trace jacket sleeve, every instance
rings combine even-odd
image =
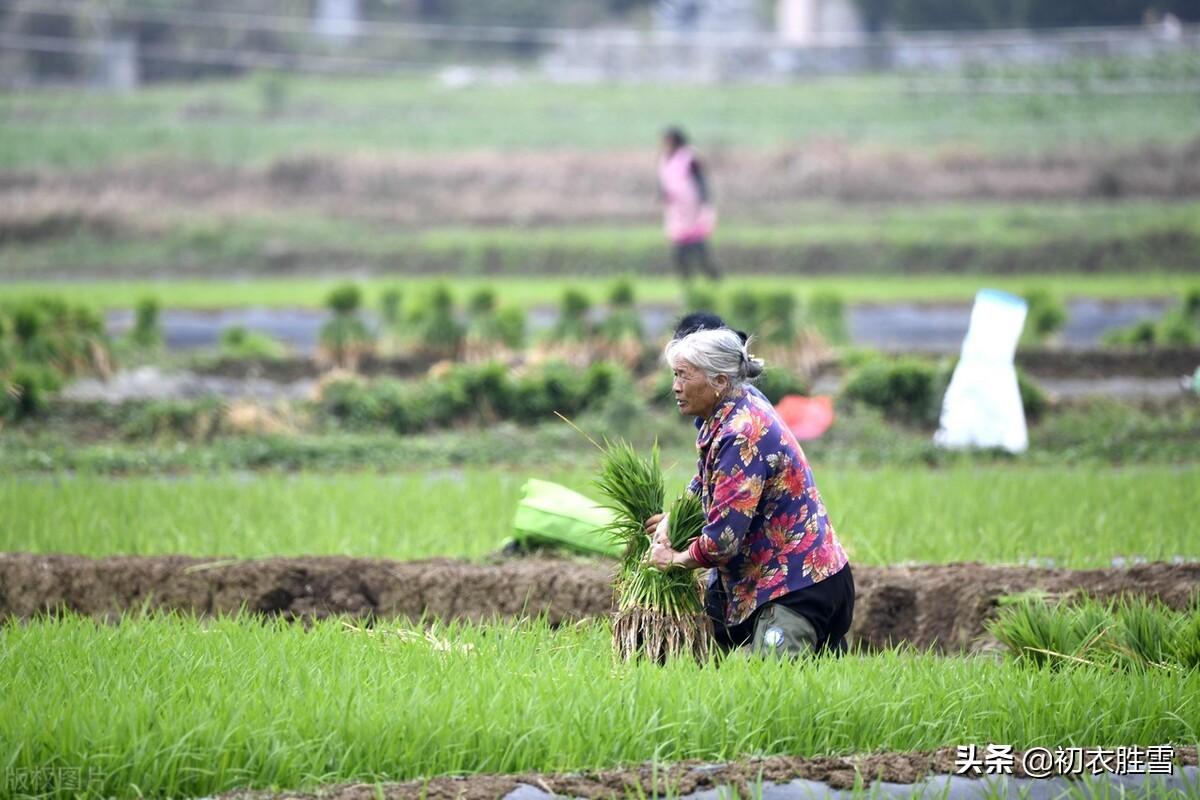
[[[744,464],[736,435],[730,435],[719,441],[712,494],[710,505],[706,510],[706,526],[688,550],[692,558],[704,567],[714,567],[724,564],[739,553],[756,514],[768,473],[768,466],[762,453],[756,449],[749,462]]]
[[[686,489],[686,492],[696,497],[700,497],[701,491],[701,484],[700,477],[698,474],[692,478]]]

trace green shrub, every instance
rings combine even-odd
[[[221,332],[219,344],[221,354],[227,357],[237,359],[253,359],[257,358],[272,359],[279,358],[286,354],[286,348],[282,343],[266,334],[249,330],[241,325],[226,328]]]

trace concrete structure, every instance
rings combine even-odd
[[[776,30],[781,40],[789,45],[810,46],[828,42],[845,44],[863,41],[865,34],[864,20],[853,0],[776,0]]]
[[[313,28],[315,34],[333,44],[347,44],[360,34],[362,22],[360,0],[318,0]]]

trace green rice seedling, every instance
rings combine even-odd
[[[613,625],[613,648],[618,658],[628,661],[642,655],[656,663],[663,663],[670,657],[687,654],[701,660],[707,657],[712,629],[705,615],[696,574],[691,570],[660,571],[645,563],[651,541],[644,531],[644,521],[662,511],[664,503],[663,479],[658,446],[654,446],[649,459],[642,458],[628,443],[607,444],[597,488],[610,499],[615,518],[606,531],[626,546],[613,588],[617,610]],[[674,547],[681,549],[698,535],[703,525],[703,513],[698,499],[685,492],[672,506],[668,523],[668,534]]]
[[[830,344],[840,345],[849,342],[845,310],[845,303],[841,294],[831,291],[818,291],[813,294],[808,303],[808,320]]]
[[[320,344],[332,362],[340,366],[353,368],[361,356],[371,348],[373,338],[366,324],[359,316],[362,296],[360,288],[352,284],[343,284],[332,289],[324,302],[332,317],[322,326],[318,336]]]
[[[1161,603],[1136,596],[1123,598],[1114,608],[1113,647],[1132,664],[1142,667],[1149,666],[1162,666],[1170,663],[1175,639],[1176,615]]]
[[[125,615],[105,624],[70,612],[0,624],[0,754],[10,775],[55,765],[91,778],[88,797],[201,797],[248,789],[283,791],[326,784],[409,780],[448,774],[583,771],[658,760],[718,763],[752,755],[835,755],[934,749],[956,742],[1005,742],[1020,751],[1051,741],[1076,746],[1099,742],[1194,742],[1200,711],[1200,671],[1036,670],[981,654],[955,657],[906,649],[807,661],[730,658],[715,670],[683,658],[659,668],[643,659],[614,665],[607,657],[612,634],[605,622],[553,626],[547,618],[517,622],[412,624],[398,620],[317,619],[306,626],[258,616]],[[67,799],[83,793],[61,786],[41,796]]]
[[[649,541],[644,532],[644,521],[663,510],[664,498],[663,477],[658,446],[652,448],[650,459],[641,458],[632,446],[624,442],[606,443],[599,477],[595,481],[596,488],[612,501],[607,506],[617,513],[613,522],[605,531],[626,546],[622,562],[623,566],[641,560],[648,551]]]
[[[563,293],[560,305],[560,316],[555,326],[552,330],[552,337],[559,341],[583,341],[589,338],[592,333],[591,325],[588,319],[588,314],[591,308],[591,301],[587,294],[576,288],[569,287]]]
[[[763,340],[774,344],[789,345],[795,340],[797,333],[797,300],[794,294],[786,290],[769,293],[761,299],[761,335]]]
[[[1186,613],[1175,612],[1158,601],[1137,597],[1126,597],[1115,603],[1088,598],[1070,605],[1050,603],[1046,596],[1030,596],[1012,601],[988,627],[989,631],[1012,650],[1018,659],[1041,665],[1087,664],[1115,669],[1143,670],[1153,668],[1190,670],[1200,665],[1200,614],[1196,610]]]
[[[1030,596],[1013,603],[1002,609],[998,617],[987,624],[988,631],[1012,650],[1018,660],[1026,660],[1038,666],[1060,664],[1064,661],[1083,662],[1082,646],[1094,632],[1081,632],[1078,618],[1047,602],[1044,597]]]
[[[626,340],[640,341],[643,334],[640,318],[636,308],[632,283],[626,278],[613,285],[609,295],[609,315],[600,325],[599,332],[605,339],[614,342]]]
[[[430,352],[448,358],[458,357],[466,330],[456,319],[454,298],[448,286],[440,284],[433,287],[430,292],[420,330],[420,341],[424,348]]]
[[[1175,631],[1172,649],[1172,656],[1175,662],[1186,670],[1200,669],[1200,608],[1193,604],[1192,609],[1180,622]]]

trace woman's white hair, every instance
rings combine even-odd
[[[764,361],[751,355],[747,348],[749,340],[744,345],[737,333],[729,329],[709,329],[696,331],[667,344],[663,357],[672,368],[676,368],[680,361],[685,361],[703,372],[711,385],[719,375],[724,375],[729,379],[731,386],[738,387],[762,374]]]

